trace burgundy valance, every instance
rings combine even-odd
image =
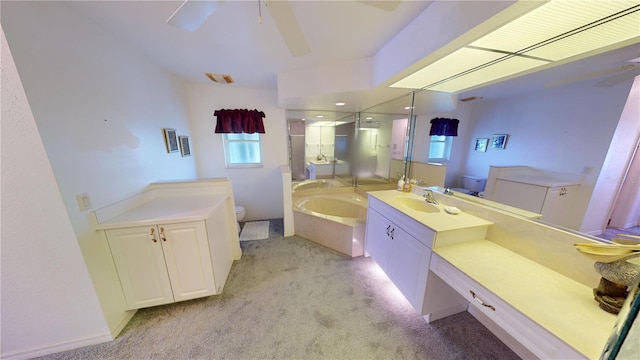
[[[431,120],[431,124],[430,137],[435,135],[440,136],[457,136],[457,132],[459,120],[455,119],[443,118],[435,118]]]
[[[214,116],[217,117],[217,121],[215,129],[215,133],[265,133],[264,125],[262,120],[265,116],[264,112],[256,110],[238,109],[222,109],[214,111]]]

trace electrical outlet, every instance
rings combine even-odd
[[[85,211],[91,209],[92,207],[89,197],[90,196],[86,193],[82,193],[84,194],[80,194],[76,195],[76,198],[80,211]]]

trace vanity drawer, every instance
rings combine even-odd
[[[497,333],[495,334],[521,356],[523,355],[519,348],[523,347],[531,354],[541,359],[580,359],[588,358],[507,303],[435,253],[432,253],[430,270],[466,299],[470,305],[469,312],[473,314],[479,312],[492,322],[505,333],[518,343],[515,347]],[[495,331],[491,327],[487,326],[490,330]]]

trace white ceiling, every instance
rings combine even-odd
[[[225,0],[197,31],[191,32],[164,23],[183,1],[71,1],[65,3],[90,21],[100,25],[119,38],[142,51],[161,66],[190,82],[208,83],[212,86],[229,86],[277,89],[277,74],[374,56],[377,51],[423,11],[428,11],[432,1],[402,1],[394,11],[385,11],[358,1],[332,1],[290,0],[291,6],[311,49],[310,54],[295,58],[291,55],[265,5],[265,0]],[[626,61],[640,56],[640,47],[636,43],[613,52],[501,83],[457,94],[460,99],[469,96],[498,97],[548,86],[553,82],[590,81],[585,87],[616,73],[612,69],[625,65]],[[340,110],[347,112],[364,110],[368,106],[401,97],[400,104],[393,103],[393,111],[381,106],[371,110],[378,112],[397,112],[398,106],[410,106],[410,90],[383,88],[370,90],[310,97],[295,104],[297,109],[336,110],[334,103],[340,100],[349,104]],[[215,84],[205,77],[205,72],[229,74],[236,81],[232,84]],[[451,101],[450,94],[428,95],[429,101]],[[262,8],[262,24],[258,24],[259,4]]]
[[[417,15],[430,5],[430,1],[402,1],[396,10],[389,12],[355,1],[316,1],[292,0],[290,4],[311,48],[311,54],[295,58],[291,55],[265,5],[265,0],[260,1],[263,23],[258,22],[259,0],[226,0],[219,5],[216,10],[198,30],[191,32],[164,23],[180,5],[183,1],[72,1],[67,4],[87,15],[91,20],[100,24],[119,37],[145,52],[161,65],[189,81],[200,82],[210,82],[204,77],[205,72],[230,74],[235,81],[235,86],[269,88],[276,88],[276,75],[281,72],[371,56]]]

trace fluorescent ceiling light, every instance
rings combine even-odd
[[[433,84],[447,78],[455,76],[468,70],[499,59],[506,55],[489,51],[466,48],[462,48],[454,52],[392,85],[392,87],[415,88],[421,88],[427,85]]]
[[[529,70],[554,61],[558,61],[640,37],[640,5],[638,1],[624,1],[582,0],[578,1],[552,0],[517,19],[440,59],[391,85],[395,87],[455,92]]]
[[[547,62],[529,58],[516,56],[496,63],[490,66],[485,67],[469,73],[463,76],[457,77],[433,86],[429,88],[431,90],[449,92],[454,92],[460,89],[469,88],[490,81],[515,74],[519,72],[531,69],[547,64]]]
[[[311,126],[334,126],[335,124],[335,122],[333,121],[317,121],[310,125]]]
[[[317,121],[308,126],[328,127],[332,127],[340,125],[347,123],[350,123],[347,121]]]
[[[343,102],[338,102],[334,104],[337,106],[343,106],[346,104]]]

